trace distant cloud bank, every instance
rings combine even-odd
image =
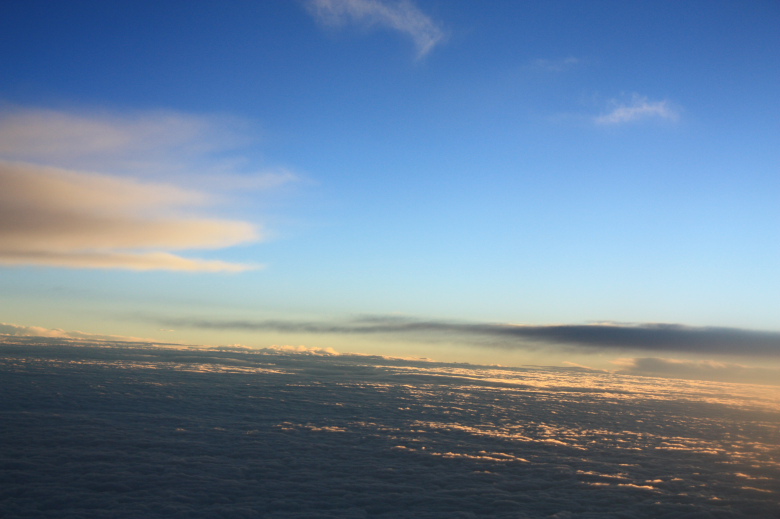
[[[445,34],[441,27],[409,0],[310,0],[308,4],[309,10],[318,22],[332,26],[342,26],[348,24],[353,24],[367,28],[378,26],[397,31],[411,38],[417,50],[418,57],[422,57],[429,53],[434,47],[443,41]]]
[[[205,156],[232,146],[239,138],[224,121],[170,113],[150,113],[130,115],[81,114],[35,109],[18,109],[0,113],[0,265],[33,265],[80,268],[117,268],[138,270],[221,271],[234,272],[258,268],[254,265],[188,258],[173,252],[196,249],[217,249],[258,240],[262,235],[256,224],[205,215],[205,206],[216,205],[218,198],[202,189],[181,188],[173,179],[198,176],[193,165]],[[271,188],[295,179],[289,172],[239,176],[220,170],[226,178],[225,183],[258,188]]]
[[[97,334],[79,331],[68,331],[61,329],[53,329],[36,326],[29,326],[6,323],[0,323],[0,335],[16,337],[41,337],[63,339],[71,339],[95,341],[112,341],[147,342],[151,340],[142,338],[114,335]]]
[[[510,349],[531,349],[546,345],[566,346],[583,350],[634,350],[690,352],[708,354],[736,354],[750,356],[780,356],[780,332],[760,331],[719,327],[693,327],[674,324],[643,323],[639,324],[607,323],[576,325],[525,325],[425,320],[378,316],[331,323],[325,322],[281,320],[225,321],[190,319],[161,319],[163,325],[214,329],[322,334],[401,335],[422,341],[446,341]]]
[[[357,360],[364,359],[404,360],[398,357],[369,356],[358,353],[342,353],[331,347],[315,347],[303,345],[292,345],[248,346],[241,344],[231,344],[218,346],[160,342],[147,338],[100,334],[7,323],[0,323],[0,346],[19,342],[43,345],[87,345],[99,347],[133,347],[154,348],[160,351],[209,351],[321,357],[331,357],[340,356]],[[574,369],[582,372],[623,374],[665,378],[753,384],[780,385],[780,369],[769,364],[756,366],[706,359],[702,360],[680,359],[661,357],[621,357],[611,361],[613,368],[597,369],[569,361],[562,362],[569,368],[547,368],[556,369]],[[308,332],[322,328],[312,323],[276,322],[254,323],[223,323],[222,326],[244,327],[250,329],[281,331],[293,331],[301,327]],[[462,334],[460,340],[472,345],[476,337],[472,335]],[[701,354],[714,353],[708,350],[681,350],[683,354],[697,353]],[[435,361],[414,357],[405,360],[417,362],[430,363]],[[200,323],[200,326],[218,327],[219,323]],[[529,345],[516,342],[514,348],[530,347]],[[631,350],[630,345],[626,345],[622,350]],[[331,327],[327,330],[343,329]],[[381,333],[377,331],[364,333]]]
[[[728,382],[780,385],[780,371],[776,369],[746,366],[741,364],[718,362],[707,360],[696,361],[651,357],[625,358],[614,360],[613,364],[619,368],[618,372],[633,375],[651,376],[699,380],[708,380]]]

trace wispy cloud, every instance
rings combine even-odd
[[[751,356],[780,356],[780,332],[774,332],[715,327],[692,327],[674,324],[642,323],[638,324],[606,323],[578,325],[526,325],[424,320],[380,316],[333,322],[281,320],[227,321],[188,319],[165,319],[160,321],[166,325],[214,329],[235,329],[239,330],[321,334],[403,335],[421,341],[448,341],[510,349],[530,349],[548,345],[554,345],[593,351],[604,350],[632,350],[694,352],[712,354],[737,354]]]
[[[571,56],[570,57],[555,59],[536,59],[530,64],[535,68],[550,72],[562,72],[582,64],[584,60]]]
[[[0,160],[26,162],[70,169],[149,178],[186,178],[188,182],[210,183],[209,175],[219,177],[221,184],[227,179],[228,187],[264,189],[296,180],[295,174],[283,169],[255,171],[239,150],[256,143],[259,131],[248,121],[224,115],[197,115],[161,110],[120,113],[83,109],[71,111],[12,106],[0,108]]]
[[[0,113],[0,157],[9,160],[43,163],[62,167],[91,169],[104,171],[134,173],[161,165],[168,170],[176,165],[187,166],[190,159],[200,159],[206,154],[232,148],[248,140],[241,132],[246,131],[241,121],[227,117],[211,116],[207,117],[163,111],[152,111],[129,114],[118,114],[101,111],[63,111],[34,108],[10,108]]]
[[[651,101],[647,97],[641,96],[635,94],[630,101],[626,102],[612,101],[612,108],[608,113],[595,117],[594,121],[598,124],[603,125],[617,125],[647,119],[663,119],[676,122],[679,118],[679,113],[667,100],[655,101]]]
[[[241,271],[258,267],[254,265],[186,258],[172,252],[199,249],[216,249],[258,240],[261,234],[256,224],[207,215],[206,208],[218,202],[219,189],[206,191],[208,175],[198,170],[198,165],[207,172],[216,168],[224,178],[223,185],[260,189],[278,186],[296,179],[290,172],[243,174],[209,159],[208,154],[221,152],[238,142],[241,138],[237,129],[220,119],[157,112],[126,115],[72,113],[33,109],[17,109],[0,114],[0,265],[38,265],[83,268],[120,268],[140,270],[160,269],[190,271]],[[203,189],[179,187],[187,171],[193,172],[187,184],[205,184]]]
[[[309,0],[308,5],[310,11],[319,22],[331,26],[342,26],[348,24],[354,24],[364,27],[370,27],[379,26],[395,30],[411,38],[417,50],[418,57],[422,57],[429,53],[435,46],[443,41],[445,34],[442,28],[409,0]]]

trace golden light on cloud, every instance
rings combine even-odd
[[[44,327],[20,325],[9,323],[0,322],[0,336],[17,337],[41,337],[61,339],[71,339],[93,341],[112,341],[151,342],[151,340],[143,338],[127,336],[98,334],[74,330],[69,331],[57,328],[53,329]]]
[[[27,164],[0,162],[0,263],[20,265],[26,264],[89,268],[122,268],[140,270],[160,269],[196,271],[238,271],[257,268],[249,265],[191,259],[171,254],[172,250],[220,248],[259,239],[260,235],[255,226],[246,222],[189,215],[185,210],[205,203],[209,199],[205,194],[165,184],[146,183],[131,179]]]

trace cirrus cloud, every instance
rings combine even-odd
[[[415,45],[419,57],[423,57],[445,38],[444,31],[429,17],[417,8],[411,1],[405,0],[396,1],[380,0],[311,0],[308,4],[310,11],[319,23],[332,26],[341,26],[350,23],[365,27],[382,26],[399,32],[411,38]]]
[[[225,116],[200,116],[161,110],[154,110],[120,114],[94,110],[60,110],[10,106],[0,111],[0,157],[6,160],[39,163],[69,168],[131,174],[169,172],[177,167],[190,169],[206,155],[235,148],[248,142],[250,130],[245,121]]]

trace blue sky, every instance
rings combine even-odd
[[[661,354],[644,342],[588,350],[582,341],[556,347],[552,339],[535,348],[490,334],[454,337],[452,324],[609,326],[648,330],[662,322],[690,330],[712,327],[768,332],[777,350],[780,243],[780,104],[779,5],[775,2],[509,2],[337,0],[204,2],[98,1],[49,2],[12,0],[4,4],[0,25],[0,152],[4,188],[0,288],[1,321],[20,327],[38,327],[198,343],[299,344],[342,350],[504,363],[568,361],[603,367],[619,356],[723,359],[724,352],[676,342]],[[382,322],[439,323],[420,336],[409,331],[366,332],[360,323],[367,316]],[[735,339],[731,362],[776,362],[776,357],[744,337]],[[323,330],[322,323],[341,323],[338,332]]]

